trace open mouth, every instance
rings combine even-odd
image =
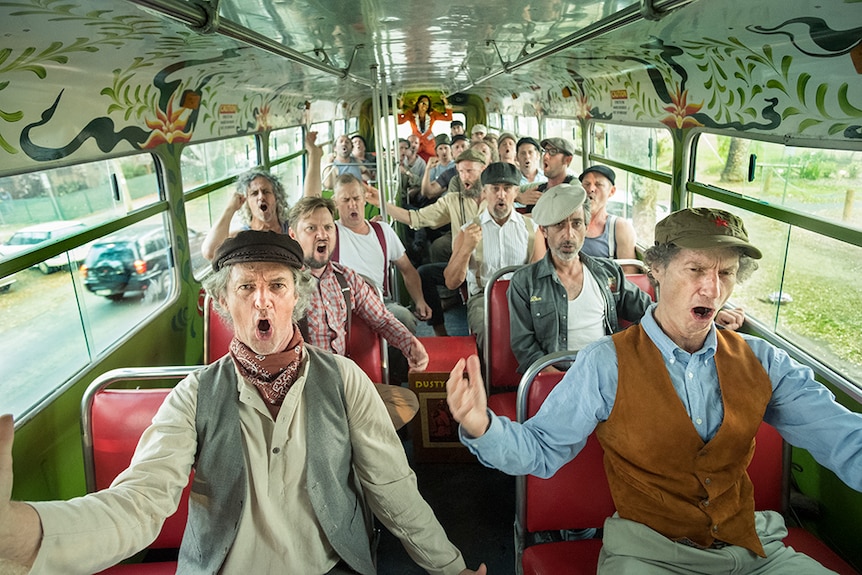
[[[700,306],[695,306],[692,310],[693,315],[698,319],[707,320],[711,318],[714,310],[711,308]]]
[[[326,254],[327,250],[327,244],[325,243],[318,243],[315,249],[317,253],[322,254]]]
[[[270,332],[271,326],[269,320],[265,319],[262,319],[258,321],[257,327],[258,331],[264,334]]]
[[[268,205],[264,203],[259,206],[259,208],[262,212],[266,212],[268,209]]]

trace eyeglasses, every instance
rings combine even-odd
[[[557,155],[558,154],[562,153],[562,151],[558,149],[554,148],[543,148],[543,154],[547,154],[552,157]]]

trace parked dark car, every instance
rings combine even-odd
[[[114,301],[120,300],[128,293],[138,293],[153,299],[162,297],[170,285],[171,256],[163,227],[157,226],[151,228],[126,230],[98,241],[92,245],[83,265],[80,269],[85,287],[91,292]]]

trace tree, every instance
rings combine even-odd
[[[721,173],[720,178],[720,182],[740,182],[747,179],[747,171],[750,140],[737,138],[730,138],[730,141],[725,166]]]

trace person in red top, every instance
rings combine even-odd
[[[452,108],[445,97],[442,98],[445,109],[442,113],[432,109],[430,97],[424,94],[419,96],[412,110],[397,115],[398,125],[409,121],[413,133],[420,139],[419,155],[426,161],[431,157],[436,155],[435,144],[435,136],[432,130],[433,123],[437,120],[452,121]]]

